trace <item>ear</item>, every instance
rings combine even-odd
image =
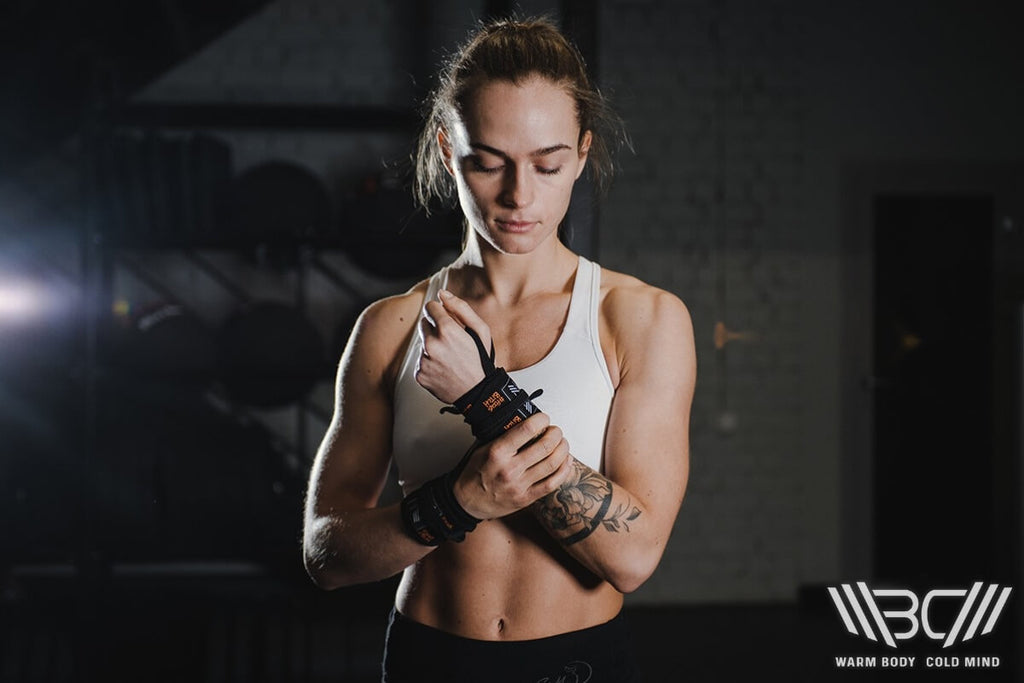
[[[580,138],[578,149],[578,153],[580,164],[575,177],[578,179],[584,170],[588,156],[590,147],[592,143],[592,132],[586,129]]]
[[[447,133],[442,126],[437,129],[437,142],[441,155],[442,162],[445,168],[450,175],[454,176],[452,160],[452,150],[450,141]]]

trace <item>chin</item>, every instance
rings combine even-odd
[[[512,232],[496,229],[485,232],[483,238],[486,242],[499,252],[509,254],[526,254],[531,252],[551,238],[558,239],[554,233],[537,230],[532,230],[524,232]]]
[[[515,236],[499,235],[497,236],[489,236],[487,241],[493,248],[502,253],[507,254],[527,254],[533,252],[539,245],[542,241],[532,236],[514,235]]]

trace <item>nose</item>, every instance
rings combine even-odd
[[[530,174],[529,166],[509,164],[505,174],[501,197],[502,204],[510,208],[519,208],[527,206],[533,202],[534,194],[533,179]]]

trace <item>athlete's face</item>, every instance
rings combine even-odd
[[[557,229],[567,211],[573,185],[584,168],[591,137],[588,130],[581,140],[574,99],[562,87],[542,77],[533,77],[518,84],[505,81],[491,81],[478,88],[469,99],[464,114],[451,131],[440,131],[439,138],[448,170],[455,177],[461,206],[471,229],[492,247],[503,253],[529,253],[546,240],[556,239]]]

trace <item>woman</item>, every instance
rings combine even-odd
[[[619,614],[624,594],[641,586],[659,562],[684,494],[688,473],[688,420],[696,372],[690,316],[680,299],[631,277],[603,269],[571,252],[558,238],[574,183],[589,162],[599,182],[611,168],[601,128],[603,105],[574,47],[547,21],[501,21],[481,28],[448,65],[434,100],[417,156],[418,194],[424,202],[454,186],[468,226],[464,251],[452,264],[405,294],[375,302],[361,315],[339,365],[335,414],[312,469],[306,512],[304,543],[306,567],[323,589],[378,580],[403,572],[389,629],[384,668],[386,681],[629,681],[634,676]],[[377,505],[393,458],[406,500],[384,508]],[[511,408],[494,424],[485,424],[494,405]],[[440,408],[465,415],[472,428]]]

